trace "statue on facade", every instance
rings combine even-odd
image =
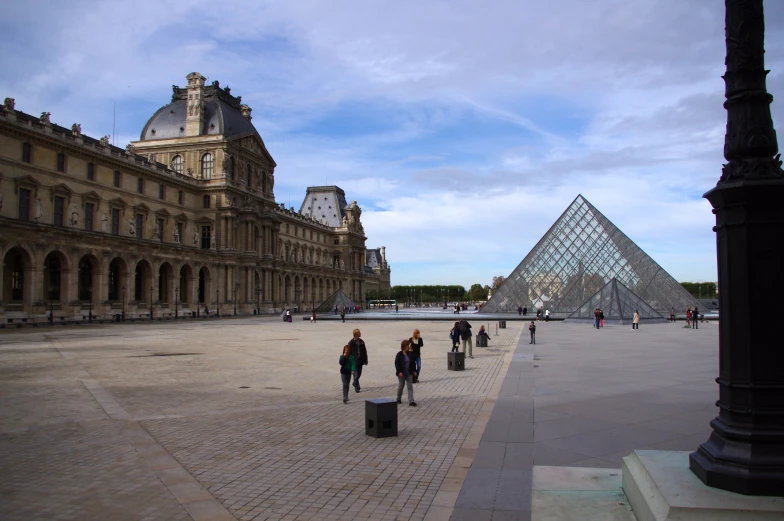
[[[148,153],[148,160],[151,164],[152,163],[156,162],[156,156],[154,153],[150,153],[149,155]]]
[[[212,249],[216,249],[216,236],[215,232],[212,232],[211,239],[211,243],[210,245]]]
[[[128,155],[130,156],[135,154],[135,147],[131,144],[130,143],[126,145],[125,150],[126,155]]]
[[[222,170],[224,174],[228,174],[231,171],[232,157],[230,154],[225,154],[223,159],[222,166]]]
[[[187,175],[193,177],[193,169],[190,167],[189,166],[186,170]]]
[[[40,122],[45,125],[49,125],[51,124],[51,120],[50,119],[51,113],[49,112],[42,112],[40,118]]]
[[[180,244],[181,240],[180,233],[180,229],[179,224],[175,224],[175,226],[173,232],[173,242],[179,244]]]
[[[347,217],[345,216],[343,216],[342,221],[342,227],[347,227],[348,225]]]
[[[101,231],[105,233],[109,232],[109,226],[108,217],[106,213],[104,212],[101,219]]]
[[[304,263],[304,250],[300,250],[299,255],[299,261],[300,263]]]
[[[135,236],[136,234],[136,230],[135,223],[133,218],[132,217],[129,221],[129,228],[128,232],[129,236]]]
[[[3,104],[3,108],[7,111],[12,113],[15,109],[15,98],[6,97]]]
[[[109,135],[105,135],[100,138],[100,145],[103,147],[105,147],[109,145],[110,136]]]
[[[73,136],[81,136],[82,131],[81,130],[81,125],[77,123],[74,123],[71,128]]]
[[[39,197],[35,197],[34,210],[34,217],[36,221],[40,221],[43,215],[43,212],[42,203]]]
[[[161,230],[158,222],[156,219],[155,224],[154,233],[154,237],[159,238],[160,238],[162,230]]]
[[[199,238],[198,233],[199,232],[195,231],[193,233],[193,244],[194,246],[198,246],[199,242]]]
[[[78,206],[75,204],[73,204],[71,210],[70,226],[74,227],[78,226],[78,216],[79,218],[78,210]]]
[[[342,258],[340,260],[340,268],[341,270],[345,270],[345,264]]]

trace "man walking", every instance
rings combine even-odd
[[[597,307],[594,311],[594,327],[598,330],[600,326],[600,312],[598,308]]]
[[[529,344],[535,344],[535,338],[536,326],[534,321],[531,321],[530,325],[529,326],[530,340]]]
[[[468,353],[469,358],[473,359],[472,352],[472,338],[471,325],[464,319],[462,319],[459,326],[460,330],[460,337],[462,341],[462,346],[464,354],[466,353],[466,344],[468,347]]]
[[[359,393],[361,389],[359,380],[362,374],[363,366],[368,365],[368,356],[366,346],[364,342],[361,338],[361,333],[359,329],[353,329],[353,337],[348,344],[351,350],[351,353],[354,358],[356,365],[353,384],[355,392]]]
[[[699,329],[698,325],[699,319],[699,312],[696,306],[692,312],[692,319],[691,321],[692,329]]]

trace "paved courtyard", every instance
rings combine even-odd
[[[4,330],[0,335],[0,519],[192,520],[407,519],[530,519],[532,465],[558,465],[620,468],[620,458],[635,448],[693,449],[707,438],[715,408],[718,359],[717,326],[707,323],[698,331],[685,330],[682,323],[644,326],[638,331],[615,325],[598,332],[585,324],[541,323],[536,346],[530,346],[518,322],[492,336],[489,349],[477,349],[465,372],[449,372],[446,367],[449,322],[296,322],[289,324],[267,317],[216,321]],[[364,435],[364,398],[393,397],[397,386],[392,361],[401,341],[416,326],[424,339],[422,383],[414,385],[418,407],[399,406],[399,437],[378,440]],[[342,404],[337,359],[353,328],[359,326],[368,345],[370,362],[362,377],[362,392]],[[476,330],[482,321],[468,315]]]

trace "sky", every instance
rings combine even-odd
[[[195,71],[230,88],[253,108],[253,121],[275,161],[276,201],[299,209],[307,185],[338,185],[361,206],[368,248],[385,246],[394,284],[490,284],[494,275],[508,276],[576,196],[581,193],[678,281],[716,281],[714,218],[703,194],[715,185],[721,173],[724,132],[724,3],[718,0],[398,0],[394,2],[375,0],[220,0],[105,2],[96,0],[28,1],[6,4],[0,26],[4,39],[0,62],[0,97],[15,97],[17,109],[32,114],[49,111],[53,122],[67,127],[79,121],[85,134],[95,137],[111,134],[116,113],[115,145],[136,141],[149,116],[170,100],[172,84],[186,85],[185,75]],[[769,92],[784,96],[784,1],[766,1],[766,62]],[[773,123],[784,121],[784,104],[773,101]]]

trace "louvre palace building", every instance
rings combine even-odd
[[[52,315],[54,320],[170,317],[203,314],[238,314],[273,313],[286,308],[310,311],[339,290],[360,305],[368,290],[390,288],[390,271],[383,248],[367,250],[358,202],[348,202],[339,186],[307,187],[300,211],[275,203],[274,186],[276,164],[251,121],[251,108],[216,81],[208,85],[199,73],[190,73],[185,88],[174,86],[170,102],[153,114],[142,130],[140,138],[123,149],[112,146],[107,135],[98,139],[83,135],[78,122],[67,128],[52,123],[50,112],[35,116],[16,110],[13,98],[6,98],[0,110],[0,250],[3,258],[0,297],[0,324],[40,321]]]

